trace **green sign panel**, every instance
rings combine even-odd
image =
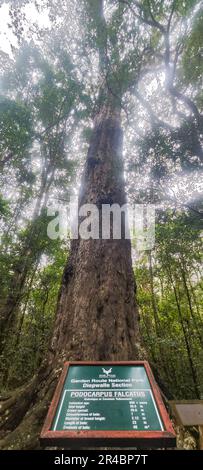
[[[111,365],[105,366],[101,365],[70,365],[64,384],[54,419],[52,425],[51,431],[69,431],[92,430],[96,431],[109,430],[115,430],[126,431],[130,430],[139,431],[163,431],[164,427],[155,400],[153,393],[144,365]]]

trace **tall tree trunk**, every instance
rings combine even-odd
[[[190,343],[188,337],[187,331],[185,326],[181,306],[179,301],[177,289],[171,272],[169,267],[168,271],[169,273],[169,278],[173,289],[177,307],[178,314],[183,333],[184,340],[187,352],[189,365],[190,365],[191,373],[193,381],[194,389],[197,398],[200,398],[200,396],[198,380],[196,371],[192,356],[192,353]]]
[[[152,262],[152,258],[151,251],[148,251],[148,255],[149,271],[150,280],[151,298],[152,308],[153,312],[155,327],[156,332],[157,336],[160,336],[160,324],[158,311],[156,301],[154,289],[154,278]]]
[[[201,345],[202,347],[203,345],[203,339],[202,332],[199,327],[198,322],[198,320],[196,312],[193,311],[192,298],[191,300],[190,292],[188,287],[185,273],[184,268],[181,270],[182,277],[187,299],[192,322],[193,322],[194,328],[196,335],[198,338]]]
[[[148,251],[149,274],[150,278],[150,279],[151,301],[154,320],[155,330],[157,338],[158,348],[159,351],[158,356],[158,361],[160,361],[160,363],[166,378],[168,378],[168,366],[167,364],[165,352],[162,341],[163,339],[163,332],[160,321],[158,308],[157,305],[154,286],[154,277],[152,260],[152,256],[151,251]]]
[[[28,235],[24,241],[19,257],[19,260],[12,266],[13,273],[8,291],[7,297],[0,302],[0,354],[2,354],[4,350],[8,333],[15,325],[18,309],[24,294],[24,288],[28,277],[32,269],[33,263],[36,263],[36,258],[39,258],[41,253],[35,253],[33,257],[32,251],[33,237],[35,240],[40,237],[40,232],[39,227],[36,232],[36,222],[42,211],[46,206],[48,198],[50,187],[54,179],[55,168],[53,168],[49,181],[48,180],[48,171],[43,175],[39,192],[34,209]]]
[[[137,320],[135,306],[135,289],[131,258],[131,246],[129,240],[103,240],[84,240],[80,239],[73,242],[71,253],[64,275],[56,323],[56,330],[53,340],[54,350],[64,347],[70,358],[79,359],[93,359],[104,360],[108,358],[127,359],[135,357],[135,349],[137,325]],[[120,126],[120,111],[113,109],[111,103],[104,106],[96,120],[95,127],[86,162],[80,197],[80,205],[86,203],[94,203],[100,210],[102,204],[109,204],[118,203],[121,207],[126,201],[121,153],[122,147],[122,132]]]
[[[156,353],[154,350],[154,342],[152,341],[151,332],[153,327],[152,326],[150,318],[148,314],[140,309],[140,307],[139,306],[140,315],[142,318],[143,325],[144,327],[144,331],[147,338],[147,342],[149,350],[149,354],[152,360],[154,366],[154,368],[157,362]],[[142,334],[141,335],[142,337]]]
[[[5,344],[5,348],[3,351],[3,357],[2,366],[0,366],[0,374],[2,377],[2,386],[6,388],[9,387],[9,382],[10,370],[12,370],[13,361],[12,360],[13,355],[13,351],[18,352],[19,345],[24,321],[27,309],[27,306],[29,299],[33,283],[33,280],[35,276],[38,267],[39,261],[38,259],[32,271],[31,279],[29,281],[25,298],[23,299],[24,301],[23,310],[21,314],[16,317],[14,323],[10,329],[8,334],[14,338],[13,347],[11,348],[9,343],[7,350],[7,344]],[[6,366],[4,365],[6,361]]]
[[[138,322],[135,301],[135,289],[131,258],[131,247],[130,240],[103,240],[101,236],[98,240],[86,240],[80,239],[72,241],[71,252],[63,276],[50,352],[39,373],[22,393],[18,392],[9,402],[4,403],[1,410],[3,431],[10,432],[1,442],[1,448],[36,448],[38,436],[62,365],[65,360],[118,360],[137,359],[141,357],[139,343]],[[86,203],[95,203],[100,210],[102,204],[110,203],[124,204],[126,200],[124,184],[122,156],[122,132],[120,122],[120,110],[114,105],[111,94],[96,117],[93,131],[82,180],[80,199],[80,205]]]

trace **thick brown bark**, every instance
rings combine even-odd
[[[18,397],[14,399],[15,417],[5,403],[2,410],[3,429],[10,432],[1,444],[2,448],[36,448],[39,430],[47,410],[47,404],[50,399],[64,360],[118,360],[137,359],[141,358],[139,343],[138,322],[135,301],[135,288],[131,257],[131,245],[129,240],[104,240],[100,239],[96,240],[73,240],[70,255],[63,277],[61,290],[59,296],[57,313],[49,357],[28,391],[24,393],[24,401]],[[120,123],[120,111],[114,107],[110,96],[107,105],[103,106],[95,120],[95,124],[85,166],[82,182],[80,198],[80,205],[86,203],[95,203],[100,210],[102,204],[110,204],[117,203],[121,205],[126,202],[123,173],[122,154],[122,133]],[[5,421],[7,409],[10,413]],[[22,419],[27,410],[27,415]],[[27,433],[31,436],[28,440]]]
[[[63,348],[71,359],[96,359],[100,360],[111,359],[130,359],[136,356],[135,350],[137,326],[137,321],[135,305],[135,289],[131,258],[131,246],[129,240],[83,240],[79,239],[72,243],[71,255],[66,268],[64,274],[53,342],[53,348],[56,353]],[[115,111],[112,116],[108,107],[104,107],[101,114],[96,122],[86,162],[81,191],[80,203],[95,203],[99,209],[102,204],[110,204],[117,203],[122,206],[125,202],[125,195],[121,152],[122,148],[122,134],[119,121],[119,113]]]

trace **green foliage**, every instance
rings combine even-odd
[[[202,81],[203,67],[203,55],[202,50],[203,52],[203,13],[201,10],[196,16],[193,23],[193,27],[190,34],[185,40],[185,46],[182,63],[184,73],[183,77],[184,83],[188,84],[197,82],[198,80]]]
[[[165,201],[164,184],[181,171],[186,173],[192,184],[193,173],[201,169],[202,149],[202,121],[180,100],[170,99],[163,83],[173,69],[177,46],[181,45],[177,59],[173,85],[203,108],[202,81],[202,12],[193,13],[198,6],[198,0],[142,0],[138,3],[130,0],[126,4],[115,0],[50,1],[45,3],[49,8],[51,28],[41,28],[34,23],[26,38],[22,29],[23,15],[21,7],[27,0],[13,2],[11,10],[11,23],[20,45],[19,50],[13,48],[14,59],[7,67],[1,84],[5,95],[0,100],[0,167],[4,169],[1,176],[0,212],[2,218],[1,224],[0,283],[1,290],[0,311],[13,304],[13,320],[8,326],[6,347],[1,355],[2,387],[13,388],[26,382],[37,372],[47,351],[53,326],[62,273],[67,257],[67,246],[48,239],[46,205],[67,200],[74,189],[76,172],[80,165],[92,132],[92,118],[109,95],[121,107],[125,130],[130,136],[126,153],[127,187],[131,187],[131,197],[141,202],[156,203],[163,208]],[[157,215],[156,245],[152,253],[152,273],[149,266],[149,253],[144,253],[135,270],[140,310],[142,336],[150,359],[172,396],[179,398],[195,398],[202,389],[202,279],[199,212],[178,212],[168,197],[167,204],[171,209],[166,212],[162,211]],[[172,10],[169,42],[171,47],[168,69],[164,68],[167,61],[162,24],[165,32]],[[143,86],[143,94],[150,108],[135,100],[134,91],[141,90],[140,81]],[[142,137],[137,138],[135,125],[138,120]],[[157,93],[153,94],[154,81],[157,77]],[[172,125],[161,123],[162,110],[165,120]],[[141,190],[135,183],[134,175],[140,181]],[[202,203],[195,197],[198,210]],[[134,155],[128,161],[128,150]],[[145,75],[146,69],[150,69],[150,75]]]
[[[198,3],[197,0],[183,0],[185,1],[179,0],[177,0],[174,2],[175,6],[175,11],[179,13],[180,15],[184,17],[184,16],[188,15],[188,14],[195,6]]]
[[[60,73],[49,72],[49,75],[46,74],[43,80],[38,84],[39,93],[35,100],[35,106],[37,109],[37,113],[44,126],[47,127],[58,123],[58,119],[59,119],[69,114],[70,110],[71,110],[78,93],[78,87],[76,82],[70,78],[67,80],[66,74],[61,71]]]
[[[138,166],[146,165],[147,164],[153,180],[159,182],[165,177],[167,177],[174,173],[178,168],[188,173],[188,175],[201,167],[202,156],[203,154],[201,144],[196,126],[193,120],[188,118],[187,120],[184,120],[179,128],[173,130],[159,129],[155,128],[154,130],[147,133],[144,138],[137,141],[139,152],[139,157]]]
[[[0,97],[0,159],[1,159],[0,163],[8,160],[11,160],[14,165],[21,160],[29,155],[29,151],[32,141],[32,119],[31,112],[30,108],[20,103],[7,99],[3,97]]]
[[[5,217],[9,215],[9,205],[8,201],[3,198],[0,192],[0,214],[1,218],[3,216]]]
[[[3,381],[4,387],[15,388],[31,378],[37,371],[46,354],[51,336],[56,309],[58,293],[60,287],[63,269],[67,260],[68,251],[66,246],[63,246],[60,242],[56,242],[50,246],[50,252],[47,248],[47,258],[42,257],[37,269],[34,273],[32,271],[26,282],[24,293],[24,301],[19,311],[15,326],[15,334],[11,331],[8,337],[6,348],[2,357],[3,367],[1,365],[1,378]]]
[[[152,292],[148,260],[146,256],[141,259],[135,272],[138,288],[138,297],[141,319],[141,330],[145,346],[148,352],[150,359],[171,396],[179,399],[197,397],[194,381],[195,376],[200,397],[203,390],[203,377],[201,364],[203,359],[202,345],[203,341],[203,305],[201,273],[201,250],[200,227],[192,226],[190,218],[181,214],[173,215],[169,213],[159,214],[159,223],[156,230],[156,245],[151,254],[153,262],[152,272],[154,288]],[[194,376],[191,370],[191,362],[194,369]],[[154,296],[155,309],[152,302]]]
[[[85,97],[77,80],[71,75],[74,68],[68,58],[68,54],[59,54],[63,66],[57,69],[40,55],[40,51],[32,47],[23,47],[16,64],[10,74],[6,89],[4,82],[4,88],[8,96],[1,100],[1,124],[1,166],[7,169],[1,176],[3,194],[9,194],[10,190],[16,195],[9,204],[2,194],[0,201],[0,211],[3,218],[0,261],[1,266],[0,279],[1,284],[0,301],[0,312],[11,312],[10,317],[12,321],[7,326],[8,341],[3,341],[3,350],[1,356],[1,386],[14,387],[23,383],[35,373],[46,353],[54,317],[63,268],[67,257],[67,247],[62,247],[59,242],[50,240],[47,235],[47,227],[50,219],[47,215],[47,203],[52,201],[53,194],[59,197],[67,197],[74,177],[77,164],[77,155],[75,161],[69,151],[75,124],[79,119],[72,115],[80,94],[85,105]],[[28,86],[26,101],[24,89]],[[10,99],[9,95],[16,96],[16,100]],[[12,187],[8,189],[8,181]],[[17,352],[13,359],[13,351]]]

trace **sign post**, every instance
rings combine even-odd
[[[159,447],[175,447],[176,440],[174,431],[149,365],[146,361],[134,362],[66,362],[42,431],[40,439],[42,446],[91,447],[102,447],[106,446],[115,447],[138,447],[142,448]]]
[[[170,401],[170,405],[172,409],[174,415],[176,419],[177,424],[185,427],[188,426],[199,426],[199,446],[200,450],[203,450],[203,400],[180,400],[178,401]]]

